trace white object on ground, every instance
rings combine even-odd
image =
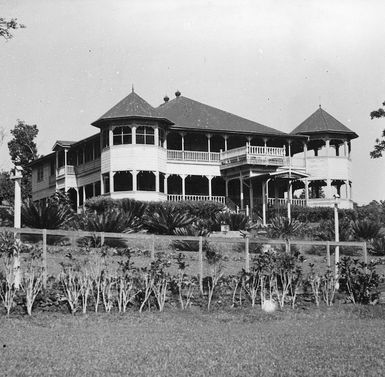
[[[270,313],[274,312],[277,308],[277,306],[274,300],[265,300],[262,305],[262,310],[268,313]]]

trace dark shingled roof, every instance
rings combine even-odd
[[[311,135],[314,134],[340,134],[348,136],[352,139],[358,137],[358,135],[340,122],[320,107],[316,111],[291,132],[291,134]]]
[[[157,109],[161,115],[176,124],[170,128],[220,131],[238,133],[236,132],[250,133],[268,135],[277,135],[281,136],[288,135],[280,131],[230,113],[201,103],[183,96],[180,96],[170,101],[162,104]]]
[[[91,125],[97,125],[100,121],[107,120],[117,119],[122,118],[142,118],[147,119],[162,120],[168,123],[172,123],[166,119],[162,118],[162,117],[155,108],[154,108],[147,102],[137,94],[133,90],[131,93],[118,103],[109,110]]]

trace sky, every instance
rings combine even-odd
[[[323,108],[360,136],[352,142],[353,178],[353,199],[360,204],[376,200],[385,200],[385,158],[373,160],[368,155],[385,126],[385,119],[371,120],[369,114],[385,101],[385,29],[383,25],[385,1],[331,0],[272,0],[268,1],[182,0],[0,0],[0,17],[17,17],[27,28],[15,31],[12,41],[0,40],[0,86],[2,90],[0,112],[0,127],[6,130],[7,136],[0,148],[0,169],[7,170],[11,167],[6,143],[10,136],[9,132],[20,118],[29,124],[37,124],[39,131],[37,142],[39,155],[49,153],[56,140],[78,140],[98,132],[90,124],[129,93],[133,84],[136,92],[154,106],[160,105],[165,94],[172,98],[177,89],[185,96],[289,133],[322,104]]]

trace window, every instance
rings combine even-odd
[[[138,127],[136,131],[136,143],[139,144],[149,144],[153,145],[154,143],[154,130],[152,127],[148,127],[140,126],[142,127]]]
[[[83,153],[84,153],[82,148],[78,150],[78,163],[79,165],[83,164]]]
[[[94,142],[94,149],[95,155],[95,159],[99,158],[101,154],[100,149],[100,144],[99,140],[98,140]]]
[[[132,143],[132,132],[130,127],[126,126],[118,126],[120,127],[115,127],[113,131],[113,145],[130,144]]]
[[[102,148],[105,148],[109,146],[109,131],[108,129],[104,129],[101,133],[102,141]]]
[[[43,181],[44,177],[44,170],[43,166],[39,166],[37,172],[37,181],[39,182]]]

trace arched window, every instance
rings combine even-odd
[[[153,145],[154,143],[154,129],[151,127],[149,127],[141,126],[137,128],[136,133],[136,143],[139,144],[149,144]]]
[[[132,143],[132,132],[130,127],[128,126],[118,126],[120,127],[115,127],[113,130],[113,145],[130,144]]]

